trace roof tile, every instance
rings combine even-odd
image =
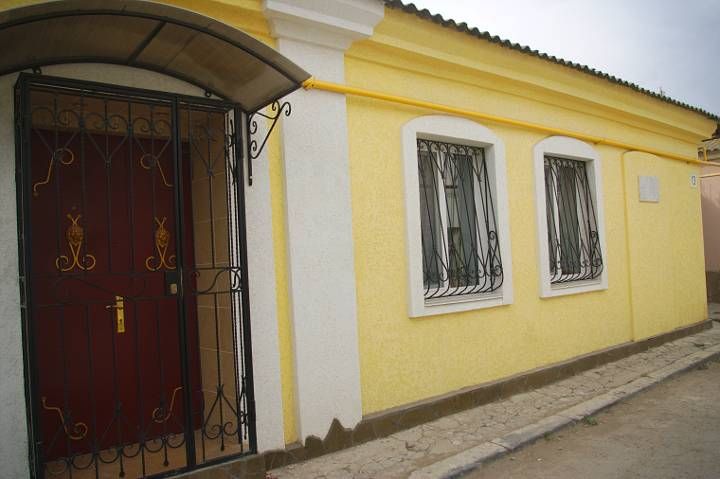
[[[475,27],[470,28],[465,22],[458,23],[452,19],[445,19],[441,14],[433,14],[427,9],[420,10],[412,3],[405,3],[401,0],[382,0],[388,8],[398,9],[403,11],[431,21],[444,27],[450,27],[461,32],[466,33],[483,40],[489,41],[511,49],[578,70],[626,87],[660,100],[703,115],[711,120],[720,121],[720,116],[700,108],[674,99],[663,94],[654,92],[635,84],[585,65],[566,60],[510,41],[485,31],[481,31]]]

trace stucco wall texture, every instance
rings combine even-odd
[[[620,343],[659,334],[706,318],[699,188],[690,187],[689,175],[699,173],[696,166],[606,146],[592,145],[600,155],[604,189],[599,196],[605,207],[608,290],[546,299],[539,298],[536,223],[532,148],[546,136],[515,128],[485,123],[505,142],[515,303],[495,308],[416,319],[408,318],[402,164],[400,130],[407,121],[431,112],[375,100],[349,96],[348,105],[360,347],[363,412],[368,414],[507,376]],[[346,58],[346,81],[350,85],[606,137],[629,143],[657,147],[693,157],[698,139],[712,132],[712,122],[602,81],[393,11],[389,11],[370,39],[354,44]],[[658,176],[662,195],[659,203],[639,203],[637,175]]]
[[[595,145],[601,157],[607,250],[605,255],[610,287],[603,291],[545,299],[539,297],[532,147],[545,136],[525,130],[487,123],[506,145],[510,224],[515,302],[508,306],[416,319],[408,318],[401,128],[408,120],[435,112],[349,96],[347,101],[352,205],[363,414],[369,414],[503,377],[613,345],[665,332],[706,318],[704,269],[699,189],[690,187],[688,175],[699,174],[697,167],[649,155]],[[346,55],[346,84],[591,134],[693,156],[698,141],[712,132],[714,123],[702,116],[582,73],[470,37],[402,12],[388,10],[371,38],[354,44]],[[2,236],[3,256],[14,260],[1,268],[3,281],[0,290],[1,403],[23,401],[17,275],[13,157],[11,138],[3,137],[0,155],[3,183]],[[268,146],[284,420],[285,442],[297,441],[293,340],[288,295],[288,271],[282,164],[278,135],[273,135]],[[173,0],[168,2],[222,20],[274,46],[260,0],[206,1]],[[652,175],[660,178],[660,203],[638,202],[637,175]],[[2,437],[26,438],[24,418],[11,423],[2,415]],[[11,83],[3,82],[3,133],[11,120]],[[0,10],[38,1],[14,0],[0,4]],[[0,453],[1,461],[18,448]]]

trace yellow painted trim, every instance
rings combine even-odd
[[[566,136],[593,143],[606,145],[621,148],[625,150],[637,151],[651,154],[661,157],[683,162],[707,166],[720,166],[720,163],[707,162],[690,157],[625,143],[606,138],[581,133],[493,115],[415,99],[358,88],[320,80],[311,77],[301,85],[307,90],[314,89],[375,99],[443,112],[474,119],[478,119],[529,130],[536,131],[548,134]]]

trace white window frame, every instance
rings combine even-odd
[[[420,317],[466,311],[511,304],[513,300],[508,200],[506,181],[505,149],[502,141],[489,129],[479,124],[464,118],[436,115],[418,117],[405,124],[402,130],[406,212],[406,244],[408,259],[408,309],[410,317]],[[497,290],[487,294],[459,295],[426,300],[424,296],[421,217],[420,204],[417,142],[418,138],[434,140],[483,148],[487,165],[488,177],[495,204],[496,222],[503,274],[503,285]]]
[[[604,204],[600,159],[596,150],[588,144],[573,138],[561,136],[554,136],[545,139],[536,144],[533,151],[534,165],[538,241],[539,279],[540,297],[545,298],[604,290],[608,289],[608,271],[606,237],[603,202]],[[588,179],[591,197],[595,210],[599,241],[603,264],[603,268],[599,277],[591,280],[582,280],[558,284],[551,284],[551,277],[549,253],[545,176],[545,156],[565,158],[584,162]]]

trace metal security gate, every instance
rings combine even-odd
[[[247,283],[242,134],[245,115],[232,103],[32,75],[22,75],[16,87],[17,167],[25,367],[34,477],[80,478],[165,476],[256,451]]]

